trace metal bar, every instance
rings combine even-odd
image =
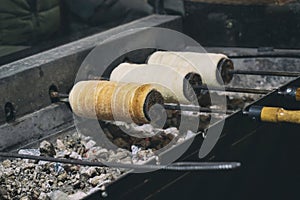
[[[164,108],[168,110],[178,110],[187,111],[198,112],[209,113],[224,114],[228,115],[232,114],[237,111],[228,110],[226,111],[224,110],[214,109],[203,107],[191,105],[187,105],[169,104],[164,104]]]
[[[248,70],[231,70],[227,72],[230,74],[234,74],[251,75],[258,75],[271,76],[275,76],[292,77],[298,77],[300,76],[300,72],[294,72],[278,71],[264,71]]]
[[[202,86],[195,86],[194,89],[196,93],[200,93],[202,90],[217,91],[231,92],[244,93],[261,94],[267,94],[273,91],[274,90],[260,89],[244,88],[230,87],[226,86],[222,87],[218,87],[208,86],[210,87]]]
[[[38,156],[28,155],[13,153],[0,152],[0,157],[13,158],[27,159],[34,160],[38,160],[68,164],[76,165],[89,166],[106,167],[110,167],[130,169],[154,169],[161,170],[184,171],[189,171],[212,170],[229,170],[237,168],[241,166],[241,163],[237,162],[186,162],[175,163],[168,165],[141,165],[127,164],[111,162],[93,162],[81,160],[73,160],[56,158],[50,157]]]
[[[225,110],[211,109],[209,108],[192,105],[187,105],[169,104],[164,104],[164,108],[168,110],[179,110],[186,111],[199,112],[210,113],[225,114],[229,115],[234,113],[235,111],[230,110],[224,111]],[[55,96],[55,98],[59,99],[60,102],[68,103],[68,95],[66,94],[62,94],[62,96],[59,95],[59,93],[55,92],[56,93],[52,95],[52,93],[51,92],[50,96]]]
[[[67,94],[65,94],[54,91],[51,91],[50,93],[50,97],[53,98],[67,98],[70,96]]]

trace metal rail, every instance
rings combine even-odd
[[[231,87],[226,86],[222,87],[218,87],[208,86],[210,87],[204,86],[195,86],[194,89],[196,93],[199,93],[204,90],[211,91],[222,91],[229,92],[244,93],[261,94],[267,94],[273,91],[274,90],[260,89],[245,88]]]
[[[168,110],[176,110],[187,111],[198,112],[209,113],[224,114],[228,115],[232,114],[237,111],[230,110],[226,110],[214,109],[203,107],[192,105],[187,105],[169,104],[164,104],[164,108]],[[50,92],[50,97],[53,98],[57,102],[61,102],[68,103],[68,94],[63,94],[56,92]]]
[[[208,113],[223,114],[230,115],[237,111],[227,110],[214,109],[203,107],[191,105],[187,105],[169,104],[164,104],[164,108],[168,110],[177,110],[186,111],[199,112]]]
[[[234,74],[247,75],[257,75],[270,76],[274,76],[291,77],[298,77],[300,76],[300,72],[294,72],[278,71],[268,71],[252,70],[230,70],[226,73],[230,74]]]

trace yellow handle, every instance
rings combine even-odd
[[[295,111],[290,110],[286,110],[282,108],[274,107],[263,107],[262,111],[261,112],[261,120],[267,122],[275,122],[273,123],[284,122],[295,123],[300,124],[300,112],[299,110]]]

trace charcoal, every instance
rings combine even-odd
[[[65,172],[61,174],[57,177],[58,182],[59,181],[64,182],[68,177],[67,173]]]
[[[84,176],[88,177],[89,178],[96,176],[98,173],[95,167],[88,167],[90,168],[86,168],[82,169],[80,173]]]
[[[40,145],[40,149],[39,147],[41,155],[42,156],[46,156],[53,157],[56,153],[55,149],[53,144],[47,141],[42,141]]]

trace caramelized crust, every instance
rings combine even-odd
[[[106,120],[123,121],[131,123],[132,122],[139,124],[149,123],[150,121],[148,114],[150,107],[155,104],[163,104],[164,102],[162,95],[157,91],[153,85],[147,84],[142,85],[133,83],[119,83],[108,81],[83,81],[77,83],[70,92],[69,101],[74,113],[79,116],[93,119]]]

